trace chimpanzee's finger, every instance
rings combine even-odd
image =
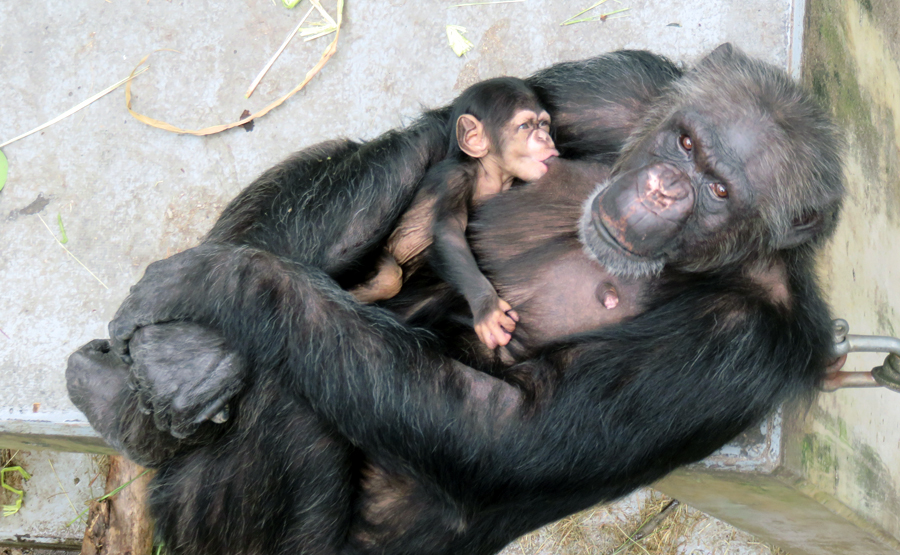
[[[503,346],[510,342],[511,334],[506,331],[499,322],[495,321],[493,326],[492,333],[494,340],[495,346]]]
[[[477,336],[480,342],[491,348],[490,343],[491,340],[489,331],[486,325],[482,324],[479,324],[474,327]]]
[[[492,350],[496,348],[498,344],[498,342],[493,329],[489,329],[487,336],[488,340],[486,344]]]
[[[133,392],[134,392],[137,404],[137,408],[140,413],[147,415],[151,414],[153,411],[149,392],[140,385],[134,373],[131,373],[126,382],[127,387]]]
[[[128,342],[133,335],[134,328],[123,324],[115,319],[108,324],[111,350],[121,357],[127,364],[131,364],[132,361],[128,353]]]
[[[511,318],[505,314],[501,314],[498,319],[498,323],[501,329],[505,332],[510,334],[515,331],[516,325],[516,321]]]

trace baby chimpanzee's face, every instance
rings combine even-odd
[[[542,177],[548,170],[547,164],[559,154],[549,133],[550,127],[550,116],[545,110],[538,113],[527,109],[517,111],[503,129],[499,156],[501,166],[506,173],[524,181],[533,181]]]

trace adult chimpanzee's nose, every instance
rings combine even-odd
[[[672,209],[675,205],[691,196],[692,188],[689,178],[680,170],[669,164],[657,164],[644,169],[638,177],[637,186],[640,190],[639,194],[642,202],[647,208],[655,213]],[[676,218],[687,216],[680,212],[673,214]]]

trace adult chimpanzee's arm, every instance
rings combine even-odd
[[[443,156],[446,149],[446,110],[436,110],[425,114],[406,129],[390,131],[369,142],[331,141],[305,149],[264,173],[230,203],[204,241],[204,245],[216,245],[217,251],[251,246],[279,257],[319,267],[337,280],[364,276],[365,255],[378,249],[411,199],[428,168]],[[191,364],[191,359],[167,360],[161,356],[145,357],[139,363],[153,365],[203,381],[209,369],[201,364]],[[231,384],[227,373],[218,375],[223,395],[213,406],[230,397],[243,377],[243,366],[232,366]],[[195,349],[206,342],[203,337],[194,338],[187,327],[173,349],[160,344],[161,352],[174,352],[180,347]],[[171,287],[189,295],[191,284],[174,276],[145,277],[142,282],[152,279]],[[114,337],[113,349],[128,361],[128,342],[136,328]],[[145,313],[128,315],[143,327],[172,320],[153,320]],[[199,416],[213,405],[184,408]],[[210,356],[225,356],[226,347],[210,349]],[[153,352],[154,341],[145,345],[144,354]],[[129,308],[124,304],[119,310],[120,315],[126,314]],[[214,273],[204,278],[216,279]]]
[[[207,241],[246,244],[325,269],[331,276],[339,276],[390,232],[428,168],[446,155],[447,109],[430,112],[409,127],[384,134],[370,142],[333,141],[307,149],[265,173],[228,206],[208,236]],[[620,51],[581,61],[560,63],[538,72],[527,79],[553,117],[557,147],[565,158],[589,157],[613,162],[629,135],[639,126],[649,106],[681,72],[665,58],[643,51]]]
[[[645,51],[626,51],[605,54],[585,60],[559,63],[534,74],[526,80],[537,92],[543,105],[552,116],[556,146],[563,158],[590,158],[613,164],[630,135],[640,126],[647,110],[667,86],[681,75],[681,71],[665,58]]]
[[[116,335],[140,324],[141,316],[151,321],[186,318],[220,330],[258,372],[283,371],[286,386],[309,399],[321,415],[372,456],[397,458],[454,494],[478,505],[540,499],[550,492],[570,492],[588,502],[614,497],[657,478],[675,466],[706,456],[787,396],[812,388],[825,366],[829,337],[828,316],[813,292],[807,299],[799,286],[793,312],[775,308],[747,293],[730,291],[726,280],[710,281],[676,295],[628,323],[578,339],[531,362],[562,367],[565,376],[552,397],[530,415],[511,388],[432,354],[424,340],[377,308],[357,304],[322,272],[251,248],[234,249],[205,245],[151,265],[112,326]],[[191,287],[169,287],[169,279]]]
[[[405,344],[392,344],[395,335],[358,326],[348,336],[369,337],[356,351],[344,352],[341,345],[322,336],[310,343],[326,352],[295,354],[289,370],[302,392],[327,419],[368,453],[397,458],[454,494],[474,504],[531,502],[561,491],[584,497],[583,506],[617,497],[657,479],[678,466],[704,458],[775,407],[781,400],[812,390],[822,374],[830,348],[827,312],[815,298],[799,300],[795,315],[781,314],[761,300],[718,289],[711,282],[709,289],[687,293],[619,327],[595,333],[528,363],[560,368],[564,377],[552,397],[543,401],[532,415],[524,408],[508,387],[462,367],[449,365]]]
[[[368,142],[330,141],[303,150],[266,172],[234,199],[225,210],[207,237],[206,242],[247,245],[321,268],[335,278],[360,263],[360,259],[383,241],[411,199],[428,168],[442,158],[446,150],[446,109],[427,113],[407,128],[388,132]]]

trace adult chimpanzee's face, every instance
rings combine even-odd
[[[720,251],[726,247],[733,253],[737,230],[749,236],[758,231],[741,224],[751,216],[749,207],[759,203],[758,194],[764,194],[771,182],[769,178],[776,169],[767,166],[765,134],[774,130],[766,117],[730,118],[696,109],[680,111],[627,150],[610,181],[590,199],[582,234],[586,244],[611,271],[627,274],[653,274],[667,262],[693,267],[701,267],[717,258]]]
[[[550,127],[550,116],[545,110],[538,113],[531,110],[519,110],[504,127],[501,134],[501,141],[499,157],[501,166],[509,176],[515,177],[524,181],[533,181],[542,177],[548,170],[547,165],[551,159],[558,156],[559,154],[549,133]]]

